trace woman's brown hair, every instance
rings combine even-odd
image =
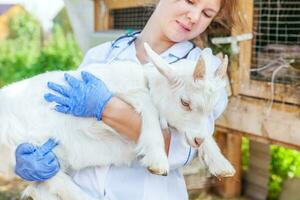
[[[209,43],[208,36],[217,35],[220,33],[223,35],[229,35],[231,32],[232,28],[240,23],[237,7],[238,7],[238,0],[221,0],[221,7],[219,12],[210,25],[207,29],[196,38],[193,40],[198,46],[202,48],[206,47]]]
[[[238,23],[239,23],[239,19],[237,9],[238,4],[238,0],[221,0],[221,7],[219,12],[214,21],[223,25],[227,28],[231,29],[232,27]]]

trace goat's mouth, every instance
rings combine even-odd
[[[191,147],[195,148],[199,148],[202,142],[203,141],[199,138],[191,138],[187,136],[187,133],[185,133],[185,138],[187,142]]]

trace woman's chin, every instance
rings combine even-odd
[[[189,32],[187,31],[179,30],[175,30],[173,31],[168,34],[166,34],[170,37],[168,38],[174,42],[180,42],[190,40],[197,36],[198,35],[194,32],[190,31]]]
[[[187,35],[182,34],[178,33],[174,33],[170,35],[169,38],[171,41],[176,43],[184,41],[189,40],[189,36],[188,38]]]

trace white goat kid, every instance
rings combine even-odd
[[[144,166],[149,167],[151,172],[162,175],[166,175],[169,169],[168,160],[165,151],[158,114],[150,98],[144,73],[142,66],[131,62],[116,62],[112,64],[93,64],[85,67],[84,70],[89,72],[102,79],[111,91],[116,95],[133,106],[137,112],[141,114],[142,118],[142,123],[141,134],[137,144],[123,137],[114,130],[103,123],[92,118],[80,118],[56,112],[53,108],[54,104],[47,103],[42,96],[48,92],[47,85],[48,81],[64,84],[63,74],[66,73],[61,71],[49,72],[6,86],[0,90],[0,171],[11,177],[14,175],[15,157],[14,153],[17,145],[25,142],[29,142],[40,145],[50,138],[54,138],[58,140],[60,144],[53,150],[59,159],[61,166],[60,172],[55,176],[49,180],[42,183],[36,183],[28,187],[25,194],[39,200],[52,199],[58,198],[66,200],[73,200],[92,199],[81,191],[66,174],[70,169],[77,170],[90,166],[103,166],[112,164],[119,165],[129,165],[137,156],[141,157],[140,161]],[[80,79],[80,70],[67,72]],[[40,191],[49,191],[47,194]]]
[[[94,199],[83,192],[72,180],[67,174],[71,170],[77,170],[90,166],[103,166],[113,164],[117,165],[130,164],[137,156],[141,157],[140,162],[152,172],[161,175],[166,175],[169,169],[168,162],[164,149],[164,144],[158,118],[159,114],[164,117],[169,124],[185,134],[190,144],[195,147],[194,138],[199,137],[205,140],[200,147],[201,153],[211,172],[216,175],[225,175],[234,173],[234,169],[222,155],[213,140],[210,133],[205,132],[205,119],[211,110],[220,90],[225,86],[221,73],[227,65],[226,61],[218,72],[217,77],[205,78],[204,74],[198,76],[199,67],[194,71],[196,63],[188,60],[184,60],[169,66],[146,45],[148,55],[160,73],[152,67],[145,70],[142,66],[131,62],[115,62],[111,64],[93,64],[83,68],[102,80],[115,95],[132,105],[137,112],[142,115],[142,126],[140,138],[137,144],[121,136],[114,130],[103,123],[91,118],[80,118],[59,113],[53,110],[53,105],[44,101],[43,95],[49,91],[46,86],[48,81],[64,84],[62,71],[49,72],[6,86],[0,90],[0,171],[10,177],[14,177],[15,155],[15,149],[20,143],[29,142],[40,145],[49,138],[56,138],[60,143],[54,150],[61,164],[61,169],[59,173],[48,181],[30,184],[24,193],[36,200],[47,199],[54,200],[58,199],[69,200]],[[80,70],[67,72],[76,77],[80,78]],[[203,79],[192,79],[193,75],[197,77],[203,76]],[[188,101],[189,106],[184,104],[184,100]],[[150,89],[151,98],[147,87]]]
[[[213,138],[213,131],[208,129],[208,120],[221,94],[225,89],[226,85],[226,75],[228,63],[228,58],[226,54],[224,58],[220,53],[217,57],[222,61],[216,72],[212,73],[209,69],[213,59],[218,59],[212,53],[211,49],[205,49],[201,52],[201,56],[197,64],[189,60],[182,60],[171,65],[167,63],[154,52],[146,45],[144,46],[151,61],[165,78],[161,78],[153,69],[146,73],[148,78],[149,84],[150,94],[154,104],[158,111],[161,118],[162,127],[165,128],[167,124],[172,127],[176,128],[178,132],[184,134],[188,144],[195,148],[198,148],[198,153],[200,160],[206,164],[210,173],[216,176],[234,176],[235,170],[228,160],[222,155],[219,148]],[[197,138],[203,141],[201,145],[197,142]]]

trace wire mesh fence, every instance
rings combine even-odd
[[[255,36],[253,41],[252,50],[251,79],[266,81],[272,81],[272,77],[275,77],[274,82],[278,83],[291,84],[296,87],[300,87],[300,0],[254,0],[254,8],[253,31]],[[144,6],[131,8],[115,9],[110,11],[110,15],[113,16],[113,29],[137,30],[141,30],[145,25],[150,16],[154,12],[154,7],[149,6],[145,7]],[[281,67],[284,65],[288,65],[291,67]],[[276,71],[280,66],[282,69]],[[275,71],[277,73],[273,76]]]
[[[113,22],[114,20],[113,27],[115,29],[136,30],[141,30],[145,25],[150,16],[154,10],[154,7],[148,6],[146,7],[124,8],[125,9],[115,9],[111,11],[111,15],[113,16]]]
[[[300,88],[300,0],[254,0],[254,9],[253,30],[255,37],[253,41],[252,50],[251,79],[266,81],[272,81],[272,76],[275,83],[280,83],[289,84]],[[282,66],[288,65],[290,67],[282,67]],[[281,69],[277,71],[277,69],[281,67]]]

